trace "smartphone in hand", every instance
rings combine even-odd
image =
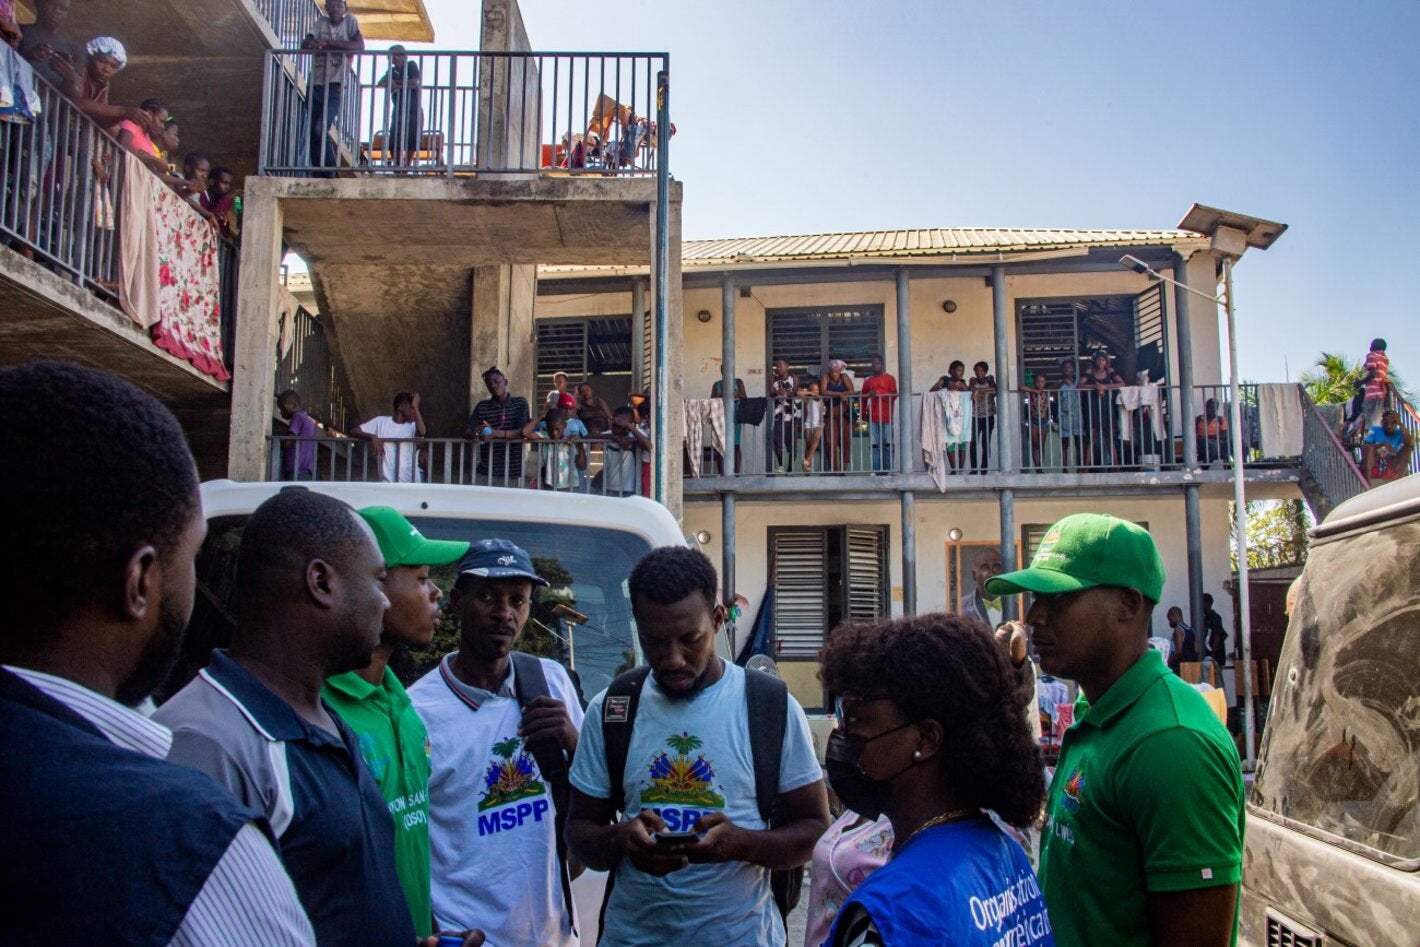
[[[697,843],[700,839],[699,833],[692,831],[667,831],[654,833],[654,842],[658,845],[687,845]]]

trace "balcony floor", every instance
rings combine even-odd
[[[169,406],[182,421],[204,476],[220,475],[225,469],[228,385],[213,380],[185,362],[157,348],[143,331],[117,308],[12,251],[0,250],[0,368],[38,359],[64,359],[108,370],[138,385]]]

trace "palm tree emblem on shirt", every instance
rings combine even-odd
[[[496,758],[489,763],[484,780],[484,793],[477,807],[482,811],[522,799],[545,794],[546,790],[544,783],[537,778],[539,774],[529,753],[523,748],[521,738],[511,737],[494,744],[492,750]]]

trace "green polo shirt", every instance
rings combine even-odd
[[[1066,731],[1049,793],[1040,878],[1058,947],[1149,945],[1151,941],[1147,907],[1147,893],[1189,890],[1240,883],[1245,817],[1245,800],[1238,752],[1225,728],[1198,692],[1167,669],[1158,651],[1150,650],[1101,696],[1095,705],[1077,705],[1077,723]]]
[[[329,677],[321,695],[355,733],[361,755],[385,798],[395,826],[395,864],[419,937],[433,934],[430,886],[430,846],[428,820],[428,784],[430,772],[430,744],[425,726],[415,710],[405,689],[388,667],[381,686],[375,687],[354,672]]]

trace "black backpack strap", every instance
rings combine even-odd
[[[620,813],[625,803],[623,791],[625,769],[640,696],[650,668],[644,665],[617,675],[608,688],[602,704],[602,728],[610,790],[610,798],[616,811]],[[613,865],[608,873],[599,919],[598,943],[606,929],[606,912],[614,886],[618,866]]]
[[[548,784],[554,807],[556,848],[560,871],[562,892],[569,925],[573,933],[577,933],[574,903],[571,888],[571,877],[565,838],[566,821],[570,805],[570,789],[568,759],[562,748],[546,741],[528,744],[528,748]],[[520,709],[525,709],[532,700],[551,694],[540,659],[533,655],[521,652],[511,652],[510,657],[514,670],[514,684]]]
[[[756,801],[762,818],[770,826],[775,822],[782,749],[787,723],[787,688],[783,681],[769,673],[746,669],[745,676],[750,738],[755,780]]]
[[[757,807],[766,824],[772,828],[779,822],[778,804],[782,749],[787,726],[787,687],[781,679],[763,671],[746,670],[744,674]],[[787,930],[787,915],[797,904],[800,898],[804,873],[803,865],[788,869],[777,869],[770,872],[771,893]]]

